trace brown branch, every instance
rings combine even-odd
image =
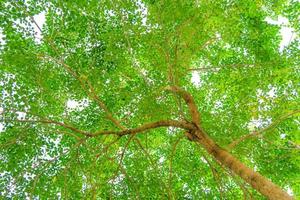
[[[168,86],[167,89],[176,93],[182,97],[186,102],[189,107],[192,117],[192,121],[195,125],[195,129],[191,129],[191,134],[195,136],[195,141],[201,144],[204,149],[213,157],[224,165],[229,169],[242,178],[245,182],[249,183],[252,187],[265,196],[270,199],[294,199],[288,193],[259,173],[251,169],[239,160],[226,150],[215,143],[215,141],[207,135],[205,131],[200,127],[199,122],[199,117],[199,113],[192,97],[189,93],[177,87]]]
[[[143,146],[139,139],[137,138],[134,139],[138,145],[142,150],[152,166],[153,170],[155,168],[158,172],[159,170],[158,166],[156,162],[154,162],[149,153]],[[163,180],[161,176],[161,182],[164,189],[165,187],[166,192],[168,193],[169,197],[168,199],[174,199],[171,191],[170,188],[168,188],[166,184]],[[163,194],[164,196],[164,193]]]
[[[209,166],[212,172],[212,173],[214,180],[216,183],[217,184],[220,195],[220,199],[222,200],[223,198],[223,190],[222,190],[220,177],[217,170],[212,164],[209,160],[205,155],[202,155],[205,160]]]
[[[200,127],[200,115],[198,111],[197,107],[192,96],[186,91],[176,86],[169,86],[165,88],[165,90],[173,92],[177,94],[184,99],[189,108],[190,113],[192,118],[192,122],[198,127]]]
[[[121,167],[124,157],[126,149],[127,149],[130,143],[135,136],[135,134],[131,135],[130,137],[124,146],[123,149],[122,153],[121,153],[119,162],[118,169]]]
[[[106,115],[107,118],[115,124],[118,128],[122,129],[124,128],[120,123],[119,121],[114,118],[112,114],[107,107],[100,99],[97,95],[94,88],[90,82],[89,81],[89,80],[81,78],[72,68],[72,67],[67,64],[62,60],[57,59],[50,56],[44,55],[38,55],[39,58],[45,58],[49,60],[51,60],[63,66],[67,72],[73,76],[76,80],[78,80],[82,88],[86,93],[92,100],[95,100],[99,107],[105,111]]]
[[[260,136],[261,135],[265,132],[273,128],[274,128],[284,120],[294,115],[295,114],[300,113],[300,110],[296,110],[291,112],[290,112],[280,117],[275,121],[269,125],[269,126],[258,131],[253,131],[255,132],[250,133],[239,138],[230,143],[227,148],[230,150],[232,149],[240,143],[247,139]]]
[[[104,155],[113,144],[117,143],[120,139],[120,137],[118,137],[112,141],[105,146],[100,153],[98,153],[94,156],[98,159],[101,155]]]
[[[140,199],[140,193],[137,187],[135,182],[127,173],[125,169],[125,167],[124,169],[121,165],[120,168],[117,170],[121,171],[121,173],[125,175],[131,184],[134,188],[137,194],[136,198],[139,199]],[[109,157],[107,157],[110,162],[113,163],[114,163],[118,165],[114,159]]]
[[[126,128],[125,127],[121,125],[121,124],[118,120],[114,118],[112,114],[107,107],[99,98],[96,94],[96,93],[93,87],[89,81],[87,80],[88,85],[91,91],[91,93],[98,104],[106,113],[106,117],[115,124],[118,128],[122,129]]]
[[[82,137],[77,136],[77,135],[72,133],[72,132],[63,131],[59,130],[55,130],[55,132],[58,132],[56,133],[67,135],[73,137],[78,141],[82,139]]]
[[[55,58],[49,56],[45,56],[37,55],[39,59],[40,58],[46,58],[54,61],[62,65],[66,70],[66,71],[79,81],[83,89],[87,94],[90,97],[96,101],[100,108],[101,108],[106,112],[107,116],[107,118],[113,122],[117,127],[122,129],[122,125],[117,121],[119,120],[114,119],[111,112],[110,112],[106,106],[99,98],[96,94],[94,89],[93,87],[88,80],[84,80],[68,65],[62,60],[59,60]],[[42,34],[42,30],[34,19],[28,12],[25,5],[23,6],[25,7],[24,9],[25,11],[29,16],[31,20],[36,26],[40,31]],[[50,46],[56,53],[57,54],[59,54],[56,48],[52,42],[51,40],[46,39],[46,41]],[[87,90],[85,86],[85,81],[86,81],[90,90],[90,91]]]
[[[179,143],[185,136],[186,135],[183,135],[177,139],[173,146],[170,159],[169,170],[169,178],[168,182],[169,188],[172,188],[172,178],[173,168],[172,166],[173,162],[173,158],[175,154],[176,149]]]
[[[10,119],[5,119],[0,121],[9,122],[14,122],[31,123],[37,123],[48,124],[52,124],[60,126],[73,131],[82,135],[83,135],[91,137],[92,135],[93,134],[85,131],[83,131],[72,126],[71,125],[60,122],[59,122],[52,120],[47,119],[47,120],[42,119],[38,120],[20,120],[14,119],[16,120]]]
[[[175,127],[190,130],[194,130],[195,128],[196,127],[192,124],[187,122],[172,120],[163,120],[155,122],[145,124],[139,127],[131,129],[125,129],[121,131],[100,131],[95,133],[89,136],[93,137],[101,135],[115,135],[122,136],[132,134],[140,133],[148,130],[151,129],[162,127]]]
[[[70,125],[64,123],[51,120],[4,120],[7,121],[11,121],[29,123],[35,123],[52,124],[60,126],[73,131],[81,134],[82,135],[89,137],[95,137],[101,135],[114,135],[121,136],[140,133],[146,131],[150,129],[153,129],[161,127],[176,127],[189,130],[194,130],[195,128],[196,127],[192,124],[187,122],[171,120],[163,120],[151,123],[148,123],[136,128],[130,129],[125,129],[121,131],[115,131],[111,130],[105,131],[100,131],[93,133],[87,132],[76,128]]]

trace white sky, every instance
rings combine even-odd
[[[284,48],[290,44],[296,37],[296,35],[293,28],[289,27],[289,22],[287,18],[280,16],[278,16],[278,19],[273,19],[269,17],[266,18],[265,21],[270,24],[277,25],[281,26],[280,32],[282,39],[280,44],[279,51],[282,52]]]
[[[266,18],[265,21],[270,24],[277,25],[278,25],[281,27],[280,32],[282,39],[280,43],[279,50],[281,52],[283,51],[285,47],[287,47],[297,36],[295,32],[294,34],[294,29],[290,27],[289,26],[289,22],[287,18],[280,16],[279,15],[278,19],[272,19],[269,17]],[[191,81],[196,87],[200,87],[201,85],[201,79],[199,73],[200,72],[194,71],[193,70],[192,75]]]
[[[33,17],[35,21],[41,29],[42,29],[42,28],[44,24],[46,19],[45,18],[45,12],[43,12],[39,13],[38,15],[36,15]],[[33,24],[34,29],[37,34],[36,33],[36,38],[37,42],[41,42],[40,41],[42,38],[42,34],[39,29],[38,29],[36,25]]]
[[[296,34],[295,34],[293,29],[289,27],[289,22],[287,18],[280,16],[278,16],[278,19],[273,19],[269,17],[268,17],[264,20],[270,24],[282,26],[281,27],[280,33],[282,37],[282,40],[280,44],[279,51],[282,52],[285,47],[289,45],[288,44],[296,38]],[[44,23],[45,23],[45,12],[42,12],[34,16],[34,19],[41,29],[42,28]],[[39,30],[33,23],[32,25],[36,33],[36,42],[38,42],[39,43],[42,38],[41,32]],[[0,29],[0,43],[3,43],[4,41],[4,37],[1,28]],[[193,78],[193,82],[200,82],[197,77],[197,75],[194,75]],[[147,11],[145,8],[145,10],[140,10],[144,15]],[[142,22],[145,23],[146,23],[146,21]]]
[[[1,122],[0,124],[0,134],[3,130],[4,132],[4,126]],[[4,110],[1,106],[0,109],[0,117],[1,115],[4,111]]]
[[[0,26],[0,44],[3,45],[4,43],[4,37],[2,28]]]
[[[89,101],[86,97],[85,99],[83,99],[79,101],[72,99],[68,99],[66,103],[66,106],[69,111],[73,110],[77,110],[81,111],[86,107],[89,105]]]
[[[194,71],[192,72],[192,76],[191,80],[193,84],[197,87],[200,87],[201,86],[201,82],[200,75],[198,71]]]

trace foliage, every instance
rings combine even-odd
[[[66,1],[15,1],[1,0],[0,5],[0,29],[3,36],[0,49],[0,106],[1,110],[0,155],[0,195],[4,199],[109,199],[236,199],[247,198],[264,199],[259,194],[237,176],[219,164],[199,145],[186,139],[181,129],[172,127],[152,129],[142,133],[119,136],[114,134],[89,137],[82,133],[93,133],[103,130],[118,130],[139,127],[146,123],[172,119],[187,121],[191,120],[187,107],[180,97],[164,90],[167,85],[177,85],[192,93],[201,114],[201,125],[219,145],[230,150],[240,160],[286,190],[292,191],[294,196],[300,197],[299,116],[299,56],[300,50],[299,1],[285,0],[273,1],[249,0],[231,1],[137,0],[111,1],[82,0]],[[280,52],[280,25],[269,24],[266,20],[267,16],[274,19],[278,16],[287,17],[296,37]],[[45,15],[45,24],[40,27],[35,18],[41,13]],[[248,134],[252,135],[233,146],[229,145]],[[198,76],[199,84],[192,82]]]

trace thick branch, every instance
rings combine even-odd
[[[195,128],[195,126],[194,125],[187,122],[172,120],[164,120],[155,122],[151,123],[148,123],[136,128],[130,129],[125,129],[121,131],[100,131],[95,133],[91,135],[92,137],[100,135],[117,135],[121,136],[126,135],[140,133],[145,131],[151,129],[162,127],[175,127],[190,130],[194,130]]]
[[[192,118],[192,121],[196,126],[201,127],[199,126],[200,122],[200,115],[198,111],[197,107],[192,96],[189,93],[182,89],[176,86],[169,86],[165,88],[167,90],[173,92],[177,94],[184,99],[189,108],[190,113]]]
[[[227,151],[214,142],[209,136],[200,129],[198,129],[195,134],[197,137],[196,142],[200,143],[205,150],[218,161],[229,169],[241,178],[259,192],[265,196],[269,199],[274,200],[291,200],[294,198],[290,196],[283,190],[278,186],[257,172],[248,167],[235,157]]]
[[[131,129],[126,129],[119,131],[108,130],[106,131],[100,131],[93,133],[88,132],[81,130],[78,129],[74,127],[64,123],[51,120],[5,120],[6,122],[9,121],[21,122],[30,123],[35,123],[52,124],[57,125],[89,137],[95,137],[101,135],[116,135],[121,136],[140,133],[146,131],[150,129],[153,129],[161,127],[175,127],[184,129],[189,130],[194,130],[195,128],[196,127],[192,124],[187,122],[172,120],[163,120],[151,123],[144,124],[139,127]]]

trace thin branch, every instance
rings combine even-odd
[[[63,131],[59,130],[55,130],[55,132],[58,132],[56,133],[67,135],[73,137],[78,141],[82,139],[82,138],[76,135],[71,132]]]
[[[231,65],[215,66],[207,67],[195,68],[191,68],[187,70],[190,71],[201,71],[212,70],[216,70],[228,67],[234,68],[241,67],[250,67],[255,65],[253,64],[229,64]]]
[[[300,113],[300,110],[296,110],[291,112],[290,112],[280,117],[275,121],[269,125],[269,126],[258,131],[253,131],[255,132],[250,133],[239,138],[230,143],[227,148],[230,150],[232,149],[240,143],[247,139],[260,136],[260,135],[269,130],[276,127],[276,126],[282,122],[286,119],[298,113]]]
[[[248,68],[255,67],[263,67],[265,65],[273,65],[276,63],[274,62],[268,62],[264,63],[237,63],[225,65],[217,66],[205,67],[195,68],[191,68],[187,70],[190,71],[198,71],[213,70],[218,71],[216,70],[229,67],[232,68],[245,68],[250,67]]]
[[[107,107],[100,99],[97,95],[94,88],[90,82],[89,80],[81,78],[72,68],[72,67],[67,64],[62,60],[57,59],[50,56],[42,55],[38,55],[39,58],[45,58],[49,60],[51,60],[57,63],[62,65],[68,73],[72,75],[76,80],[78,80],[82,88],[86,93],[92,100],[95,100],[99,107],[105,111],[106,115],[106,117],[114,123],[118,128],[122,129],[124,128],[120,123],[119,121],[114,118],[112,114]]]
[[[87,80],[88,85],[94,98],[98,104],[106,113],[106,117],[114,123],[118,128],[123,129],[126,127],[122,126],[118,120],[114,118],[112,114],[106,106],[99,98],[96,94],[96,93],[93,87],[89,81]]]
[[[46,119],[48,120],[39,119],[41,120],[22,120],[14,119],[16,120],[10,119],[5,119],[0,121],[7,122],[13,122],[30,123],[37,123],[48,124],[52,124],[60,126],[73,131],[82,135],[89,136],[89,138],[93,134],[85,131],[83,131],[72,126],[71,125],[60,122],[59,122],[52,120]]]
[[[205,155],[202,155],[205,160],[208,164],[212,172],[213,177],[218,187],[218,188],[220,195],[220,199],[222,200],[223,198],[223,190],[222,190],[220,177],[216,169]]]
[[[275,142],[270,140],[266,138],[264,138],[264,142],[265,141],[271,145],[269,145],[265,148],[274,148],[274,145],[276,149],[280,149],[291,150],[300,150],[300,146],[296,144],[291,141],[287,141],[289,142],[287,143],[293,147],[284,147],[286,146],[276,144]]]
[[[214,161],[228,176],[232,177],[232,178],[235,182],[236,183],[238,184],[241,189],[243,193],[244,199],[246,200],[247,198],[247,194],[249,194],[251,199],[252,199],[251,194],[247,188],[246,189],[245,183],[239,181],[238,179],[233,172],[227,169],[226,166],[225,166],[217,160],[214,160]],[[205,157],[203,155],[204,159],[206,157],[206,159],[205,159],[207,162],[208,158],[205,155]],[[200,147],[199,144],[198,146]]]
[[[71,152],[72,151],[77,149],[80,145],[86,141],[86,138],[83,139],[79,141],[70,148],[70,149],[63,153],[57,156],[52,159],[47,161],[44,163],[42,163],[35,167],[36,168],[37,168],[41,165],[44,165],[44,169],[40,170],[42,171],[36,175],[34,179],[32,188],[30,192],[30,199],[32,199],[33,194],[35,190],[37,182],[39,181],[40,176],[42,176],[43,175],[45,170],[46,170],[46,166],[47,168],[51,163],[55,162],[63,156]]]
[[[126,178],[127,176],[127,178],[136,191],[137,195],[136,198],[139,199],[140,199],[140,193],[137,187],[136,188],[136,183],[134,181],[127,173],[124,167],[120,166],[119,171],[120,169],[121,173],[125,175]],[[107,157],[109,161],[111,161],[113,163],[117,164],[115,160],[113,158]]]
[[[244,199],[247,200],[248,194],[251,200],[254,198],[252,198],[252,194],[251,193],[247,187],[247,186],[243,181],[242,183],[234,173],[229,170],[226,170],[224,167],[223,170],[225,170],[226,173],[231,177],[232,177],[236,184],[238,184],[238,185],[241,189],[242,190]]]
[[[132,134],[126,143],[123,148],[123,150],[120,156],[119,164],[118,169],[121,168],[121,167],[125,153],[125,152],[133,138],[137,135],[133,134]]]
[[[137,138],[134,139],[138,145],[142,150],[143,151],[145,156],[146,156],[153,168],[154,170],[154,168],[159,171],[159,170],[158,166],[156,162],[154,162],[149,153],[143,146],[139,139]],[[162,186],[164,187],[167,192],[169,196],[169,199],[174,199],[171,197],[173,197],[172,193],[170,189],[171,188],[168,188],[166,184],[163,180],[159,172],[159,175],[161,179]]]
[[[106,106],[98,97],[96,94],[94,89],[88,80],[84,80],[77,74],[76,73],[70,66],[63,62],[63,60],[59,60],[55,58],[48,56],[42,56],[38,55],[39,58],[43,57],[46,58],[50,59],[62,65],[67,71],[70,74],[80,82],[80,84],[89,97],[92,97],[97,103],[107,114],[107,118],[113,122],[118,128],[121,128],[122,127],[120,123],[115,119],[113,118],[111,113]],[[28,12],[25,5],[22,6],[24,6],[24,10],[30,18],[31,20],[39,30],[42,34],[42,30],[39,26],[35,20]],[[52,41],[46,38],[46,41],[55,52],[59,55],[59,53],[58,51],[52,42]],[[88,83],[88,88],[89,86],[90,91],[86,90],[85,83],[85,81]]]
[[[172,166],[173,160],[174,154],[175,156],[176,149],[179,143],[185,136],[186,135],[183,135],[177,139],[173,146],[170,159],[169,170],[169,178],[168,182],[169,188],[172,188],[172,174],[173,170]]]
[[[117,143],[120,139],[120,137],[118,137],[112,141],[103,148],[101,152],[96,154],[95,156],[97,159],[102,155],[104,155],[113,144]]]

